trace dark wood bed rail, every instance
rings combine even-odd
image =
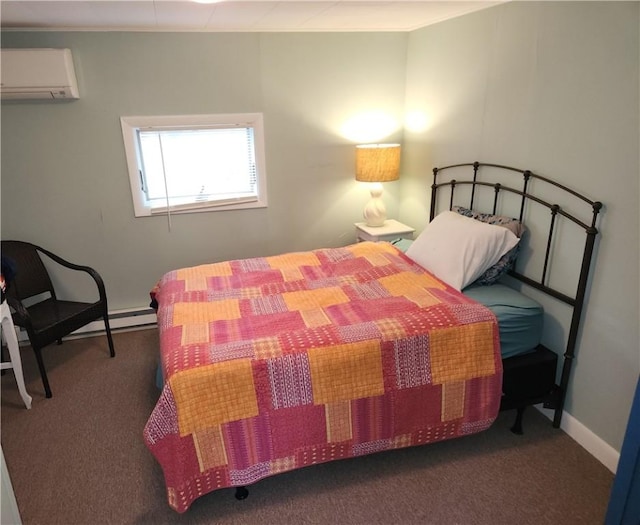
[[[437,208],[437,195],[439,188],[450,187],[449,210],[453,207],[456,186],[471,186],[469,209],[474,209],[476,189],[481,187],[492,188],[494,193],[492,214],[498,214],[498,201],[501,191],[517,195],[521,198],[520,205],[519,219],[522,223],[528,201],[532,201],[549,209],[550,213],[550,221],[541,278],[535,279],[513,269],[509,272],[510,276],[566,304],[572,308],[571,322],[564,355],[564,359],[560,383],[557,387],[557,398],[553,404],[554,412],[553,427],[560,426],[567,388],[576,346],[596,238],[599,232],[596,226],[598,215],[603,206],[601,202],[591,200],[585,196],[557,182],[530,171],[498,164],[476,162],[457,164],[433,169],[433,179],[430,210],[430,220],[434,219]],[[557,227],[559,216],[569,220],[584,230],[586,235],[581,265],[576,290],[573,295],[568,295],[548,285],[548,269],[553,237]],[[560,205],[549,202],[534,195],[529,192],[529,185],[532,178],[548,184],[582,201],[591,208],[590,220],[586,222],[577,216],[563,209]],[[522,188],[518,189],[498,183],[491,183],[478,180],[480,168],[490,168],[507,173],[519,174],[522,178]],[[438,182],[438,176],[445,170],[468,167],[472,169],[471,178],[463,180],[451,179],[445,182]],[[588,215],[584,211],[582,216]]]

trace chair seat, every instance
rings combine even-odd
[[[32,306],[27,309],[31,317],[33,329],[36,336],[47,335],[46,339],[51,339],[51,333],[60,335],[53,335],[54,338],[60,338],[84,326],[89,322],[96,320],[102,317],[102,307],[100,302],[90,303],[81,302],[56,300],[49,298]]]

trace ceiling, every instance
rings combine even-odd
[[[224,0],[217,3],[199,3],[189,0],[76,0],[66,1],[0,0],[0,25],[3,30],[19,29],[69,31],[189,31],[212,32],[237,31],[261,32],[274,31],[409,31],[498,4],[505,0],[437,1],[407,0]]]

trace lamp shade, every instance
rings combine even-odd
[[[368,144],[356,146],[356,180],[366,182],[385,182],[399,180],[400,153],[400,144]]]

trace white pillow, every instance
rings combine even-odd
[[[518,243],[518,237],[508,229],[501,226],[484,223],[451,211],[445,211],[435,217],[406,251],[406,255],[440,279],[459,291],[474,281]]]

